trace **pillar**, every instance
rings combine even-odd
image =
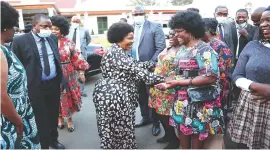
[[[22,30],[26,29],[25,28],[23,16],[22,9],[17,9],[17,10],[19,13],[19,28]]]
[[[47,8],[48,12],[48,16],[50,17],[54,16],[54,9],[52,8]]]

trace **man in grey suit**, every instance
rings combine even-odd
[[[217,20],[219,24],[218,23],[217,32],[219,34],[220,40],[221,40],[226,43],[232,52],[234,54],[235,54],[237,46],[237,32],[236,28],[234,24],[234,22],[230,22],[230,21],[228,18],[228,8],[225,6],[217,6],[215,10],[214,16]],[[235,57],[234,57],[233,62],[234,64],[234,61]]]
[[[146,18],[146,14],[145,9],[141,6],[137,6],[133,12],[134,22],[135,22],[134,27],[134,43],[132,47],[131,54],[132,56],[135,60],[144,62],[145,61],[152,61],[156,63],[158,55],[166,48],[165,36],[162,29],[161,24],[156,23],[148,21]],[[145,83],[141,82],[139,85],[139,103],[141,111],[142,118],[143,118],[139,123],[134,126],[138,127],[146,125],[152,122],[151,121],[151,120],[149,112],[148,101],[149,95]],[[153,124],[152,132],[154,136],[157,136],[160,132],[160,124],[156,114],[155,110],[151,109],[150,111],[151,113]]]
[[[228,8],[225,6],[219,6],[217,7],[216,7],[214,15],[218,22],[219,22],[217,30],[218,35],[219,33],[220,40],[221,40],[227,44],[231,51],[233,55],[232,62],[234,67],[235,66],[237,59],[237,55],[239,55],[235,52],[239,51],[238,36],[237,29],[235,23],[235,21],[230,21],[228,18]],[[230,90],[229,94],[228,99],[224,108],[224,112],[225,116],[224,115],[225,123],[225,133],[223,138],[224,142],[224,145],[223,145],[225,149],[242,149],[242,148],[246,149],[246,147],[244,144],[238,143],[232,141],[229,134],[228,135],[227,130],[229,123],[229,122],[232,116],[233,107],[240,93],[240,90],[233,84],[231,84]],[[229,77],[233,74],[233,67],[232,68],[229,72]],[[245,31],[241,31],[239,32],[244,32]]]
[[[80,50],[81,53],[83,57],[87,60],[87,47],[90,42],[91,42],[91,38],[89,32],[89,31],[84,28],[80,26],[81,22],[80,18],[77,16],[73,16],[71,20],[71,26],[70,31],[68,37],[69,40],[73,41],[76,45],[76,49]],[[84,82],[83,84],[82,82],[81,87],[82,96],[87,97],[87,95],[84,91]]]

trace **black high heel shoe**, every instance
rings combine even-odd
[[[72,125],[72,126],[67,128],[67,129],[69,132],[73,132],[75,129],[74,125]]]
[[[62,128],[63,130],[65,126],[63,125],[58,125],[58,128],[62,130]]]

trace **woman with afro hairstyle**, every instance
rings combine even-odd
[[[69,22],[65,17],[61,16],[54,16],[51,18],[52,26],[52,32],[57,36],[58,40],[58,46],[62,67],[64,78],[68,81],[69,85],[69,89],[61,89],[60,102],[60,109],[58,123],[58,127],[63,130],[64,126],[64,121],[63,117],[68,118],[67,129],[70,132],[74,132],[75,128],[72,122],[72,114],[77,111],[80,111],[81,105],[81,95],[80,86],[78,80],[85,83],[85,78],[84,71],[90,67],[86,60],[85,61],[79,52],[75,48],[75,44],[67,39],[66,36],[69,32]]]
[[[216,134],[223,133],[224,128],[224,124],[219,91],[220,93],[218,78],[219,80],[218,56],[216,52],[207,44],[199,39],[205,35],[205,30],[203,21],[201,17],[197,12],[191,11],[184,11],[176,14],[170,19],[169,26],[175,31],[179,41],[182,45],[176,55],[176,61],[178,62],[179,66],[178,70],[182,79],[168,81],[165,83],[158,84],[157,87],[161,89],[167,89],[176,88],[177,92],[176,98],[173,103],[170,124],[176,127],[179,132],[180,144],[183,149],[199,149],[203,148],[203,141],[211,134]]]
[[[21,63],[14,53],[6,48],[4,44],[12,41],[15,32],[14,27],[17,25],[19,16],[18,12],[11,6],[6,2],[1,1],[1,62],[1,113],[0,117],[1,135],[0,139],[1,145],[1,149],[40,149],[40,144],[38,136],[36,123],[35,118],[32,107],[31,107],[28,95],[26,71]]]
[[[93,94],[93,100],[95,105],[97,118],[98,131],[101,141],[100,145],[101,149],[136,149],[137,147],[135,140],[135,109],[136,109],[139,96],[137,84],[142,80],[149,85],[157,83],[164,82],[164,78],[151,73],[149,70],[153,69],[155,63],[151,62],[135,62],[131,56],[126,53],[126,51],[130,50],[132,46],[134,37],[134,30],[132,26],[126,23],[114,23],[109,29],[107,33],[107,39],[112,45],[106,52],[102,59],[101,64],[102,76],[103,78],[97,81]]]

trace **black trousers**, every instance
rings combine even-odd
[[[138,86],[139,86],[139,104],[142,118],[146,121],[151,120],[154,122],[152,123],[157,123],[159,121],[155,109],[149,108],[148,105],[149,94],[149,90],[143,81],[141,81]]]
[[[55,78],[51,80],[45,83],[45,82],[41,83],[40,88],[41,89],[37,89],[37,92],[39,92],[36,97],[30,97],[30,99],[33,109],[38,130],[38,133],[40,138],[41,148],[44,149],[49,149],[49,146],[52,141],[56,141],[58,138],[58,133],[57,129],[59,112],[60,98],[60,82]]]
[[[174,127],[173,127],[169,124],[169,120],[170,116],[168,116],[157,114],[159,115],[157,115],[164,129],[165,133],[165,135],[164,136],[169,139],[170,139],[169,143],[179,142],[179,140],[177,136],[176,135]]]

